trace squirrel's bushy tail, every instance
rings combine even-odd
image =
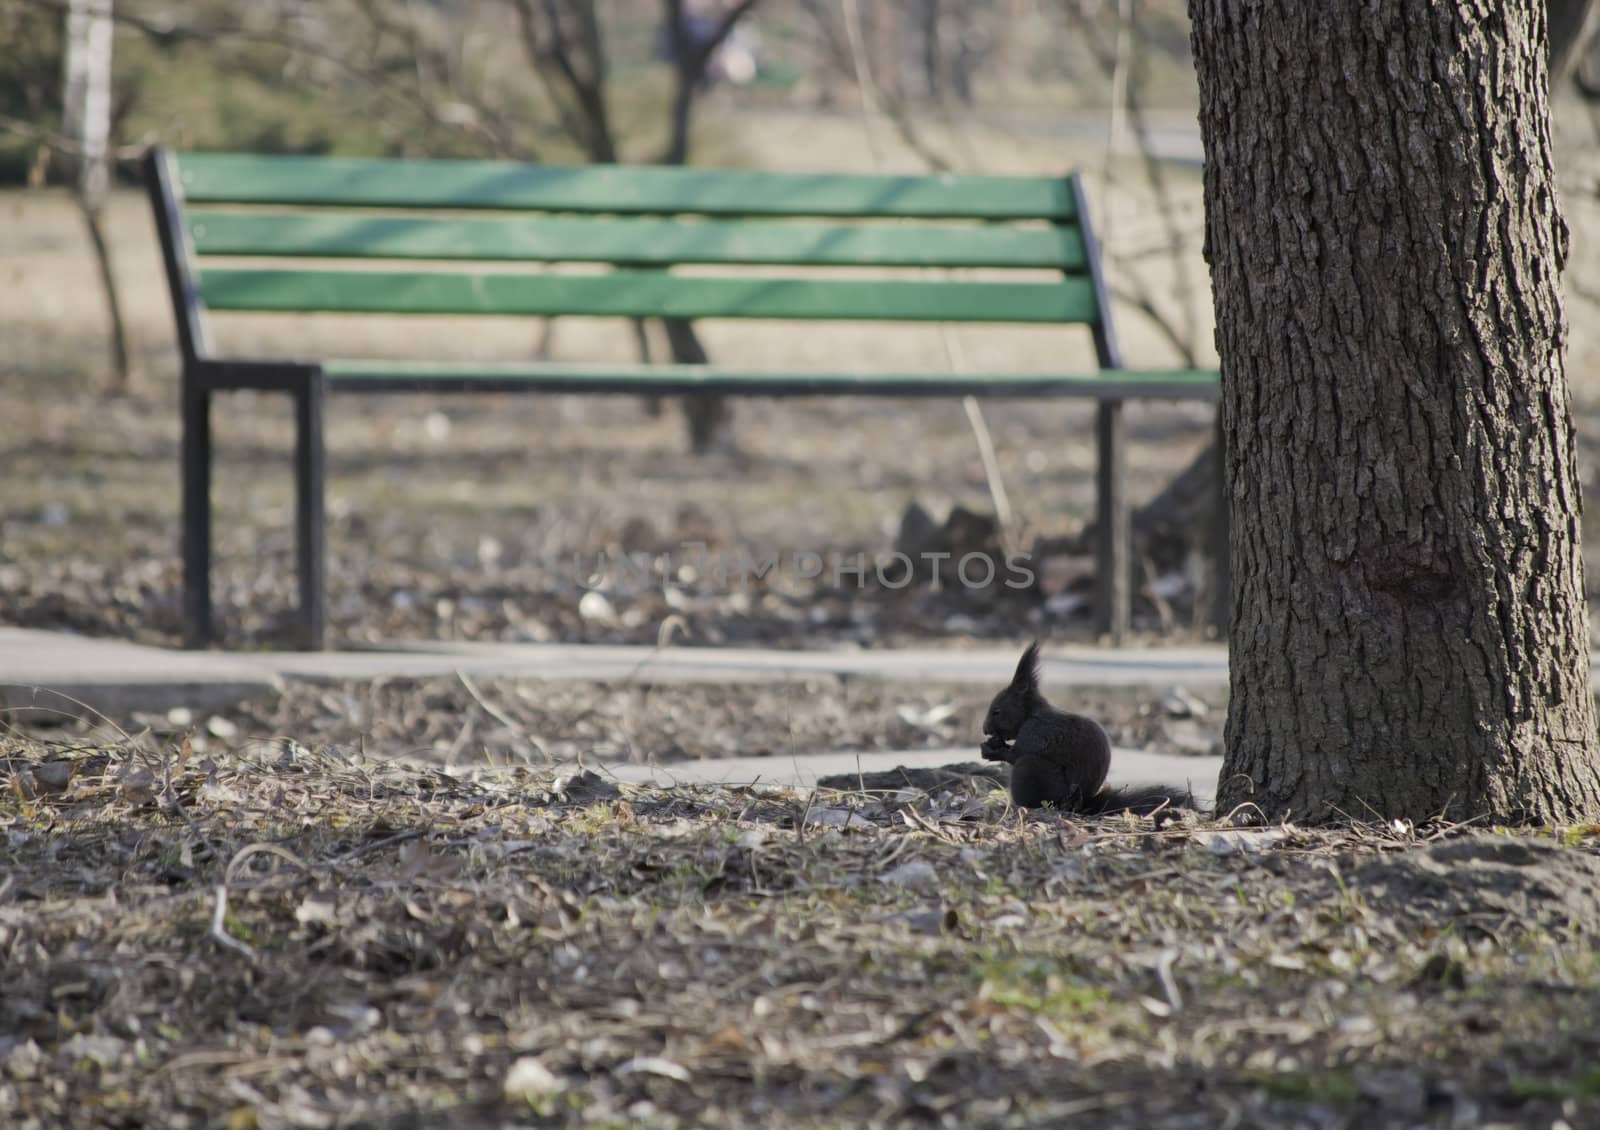
[[[1087,815],[1108,815],[1125,812],[1148,816],[1166,811],[1187,810],[1199,810],[1191,790],[1165,786],[1138,786],[1104,789],[1082,805],[1080,811]]]

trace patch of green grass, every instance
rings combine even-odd
[[[1559,1101],[1600,1098],[1600,1068],[1592,1068],[1566,1079],[1525,1076],[1513,1076],[1510,1081],[1510,1087],[1513,1093],[1522,1099],[1543,1099]]]
[[[1348,1071],[1340,1069],[1320,1072],[1304,1071],[1289,1071],[1263,1074],[1257,1077],[1257,1084],[1274,1097],[1298,1101],[1345,1104],[1355,1101],[1360,1094],[1353,1077]]]
[[[229,912],[225,917],[223,925],[226,932],[235,939],[249,945],[260,945],[261,939],[258,934],[244,921],[233,912]]]
[[[1063,968],[1062,964],[1050,959],[1017,959],[987,961],[978,967],[981,980],[980,994],[995,1004],[1053,1018],[1075,1019],[1098,1015],[1111,1003],[1111,994],[1104,988],[1086,983]]]

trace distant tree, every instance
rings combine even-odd
[[[74,169],[75,192],[96,257],[109,322],[114,389],[126,392],[131,382],[131,366],[124,318],[108,243],[101,220],[109,186],[111,161],[113,24],[111,0],[70,0],[65,17],[63,76],[63,130]]]
[[[621,159],[610,113],[607,79],[609,67],[604,28],[595,0],[514,0],[529,53],[557,104],[563,126],[594,163],[612,163]],[[725,7],[712,11],[690,11],[682,0],[661,0],[661,19],[673,72],[673,87],[668,112],[668,141],[658,160],[675,166],[688,161],[696,97],[707,87],[714,57],[739,22],[754,8],[758,0],[734,0]],[[700,453],[732,444],[732,412],[724,397],[704,395],[685,398],[684,410],[691,450]],[[663,324],[673,362],[702,364],[710,360],[691,321],[665,318]],[[642,353],[650,347],[641,323],[636,323],[636,336]]]
[[[329,95],[397,152],[539,160],[558,147],[597,164],[640,157],[676,165],[689,160],[696,104],[710,83],[719,51],[759,0],[698,3],[693,0],[436,0],[400,5],[385,0],[331,0],[322,6],[279,0],[240,5],[228,0],[195,0],[181,7],[127,0],[112,8],[111,0],[0,0],[0,31],[28,32],[7,37],[12,50],[0,53],[0,129],[74,158],[83,148],[60,130],[41,127],[37,106],[61,108],[60,55],[48,62],[49,92],[38,91],[36,50],[16,50],[37,40],[40,22],[101,27],[114,20],[162,51],[199,50],[221,71],[258,82],[266,92],[292,73],[294,90],[310,100]],[[613,112],[612,32],[654,19],[670,39],[671,91],[661,123],[665,143],[657,153],[625,155]],[[324,119],[293,124],[273,118],[266,95],[239,116],[261,137],[283,142],[283,148],[327,151],[337,138]],[[731,415],[721,398],[695,397],[684,404],[691,444],[696,451],[731,442]],[[664,326],[673,359],[701,363],[708,358],[690,322],[669,319]],[[96,170],[83,185],[101,186],[106,163],[96,158],[80,167]],[[69,91],[98,92],[80,65]],[[82,51],[89,41],[80,35],[65,55],[74,60],[100,59]],[[86,210],[97,247],[101,247],[97,209]],[[495,44],[492,63],[479,60],[486,37]],[[642,322],[636,326],[641,349],[649,349]],[[503,65],[521,50],[521,68]],[[101,193],[85,192],[83,200],[97,203]],[[88,24],[74,14],[94,14]]]
[[[102,220],[115,154],[113,143],[115,122],[127,108],[126,91],[119,102],[112,80],[113,21],[111,0],[12,0],[0,4],[0,41],[8,45],[0,55],[0,136],[15,139],[33,151],[24,171],[0,156],[0,167],[8,163],[32,185],[40,185],[53,175],[70,183],[82,213],[95,257],[107,311],[113,391],[126,391],[131,383],[131,363],[124,318]]]
[[[0,52],[0,147],[0,176],[6,181],[40,182],[60,136],[62,93],[61,70],[64,53],[64,23],[60,11],[30,4],[0,2],[0,40],[7,48]]]
[[[1600,774],[1581,555],[1579,481],[1563,366],[1564,323],[1558,287],[1568,239],[1555,192],[1547,91],[1546,12],[1541,0],[1336,0],[1190,1],[1206,157],[1207,248],[1217,311],[1234,581],[1230,701],[1220,806],[1253,805],[1268,818],[1467,818],[1556,823],[1600,816]]]

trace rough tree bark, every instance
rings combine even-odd
[[[1562,359],[1564,324],[1557,283],[1568,242],[1554,187],[1546,80],[1546,13],[1540,0],[1261,0],[1190,0],[1206,156],[1207,246],[1217,313],[1234,571],[1230,706],[1219,805],[1256,804],[1268,819],[1483,817],[1516,822],[1562,822],[1600,815],[1600,772],[1582,580],[1579,485]]]

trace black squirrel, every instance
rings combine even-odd
[[[1023,652],[1011,683],[994,697],[983,725],[985,739],[980,748],[982,758],[1011,764],[1010,794],[1017,807],[1036,808],[1049,803],[1062,812],[1087,815],[1102,815],[1125,811],[1148,815],[1171,809],[1195,807],[1191,793],[1163,786],[1112,789],[1105,787],[1111,759],[1111,745],[1105,730],[1091,718],[1052,707],[1040,693],[1038,640]]]

